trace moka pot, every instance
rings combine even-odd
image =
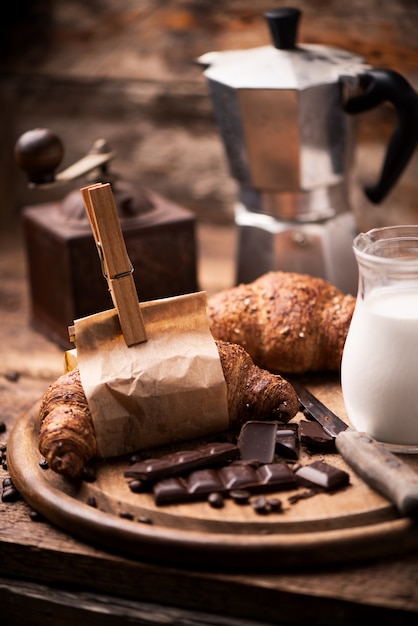
[[[269,270],[297,271],[326,278],[345,292],[357,293],[357,268],[352,247],[357,231],[356,221],[349,202],[348,186],[354,147],[352,114],[368,110],[388,100],[396,107],[397,126],[391,138],[378,182],[364,191],[371,202],[380,203],[396,182],[414,150],[418,139],[418,96],[405,78],[391,70],[373,69],[358,55],[338,48],[311,44],[296,45],[296,33],[301,11],[289,8],[270,11],[265,14],[274,44],[251,49],[206,53],[198,59],[203,66],[231,173],[238,183],[238,198],[235,209],[238,238],[236,282],[249,282]]]

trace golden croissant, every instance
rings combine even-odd
[[[344,294],[327,281],[306,275],[282,272],[268,272],[253,282],[226,289],[210,297],[208,303],[208,313],[210,328],[215,339],[236,343],[244,347],[258,366],[284,374],[299,374],[318,371],[339,371],[343,349],[355,304],[355,297]]]
[[[69,477],[75,478],[80,476],[86,463],[97,455],[97,446],[93,422],[81,383],[79,369],[76,368],[56,380],[46,392],[41,401],[40,410],[40,425],[39,448],[52,470]],[[286,422],[296,414],[299,408],[298,398],[291,384],[280,376],[271,373],[256,366],[247,352],[241,346],[220,341],[216,341],[227,389],[229,424],[232,429],[238,428],[247,420],[273,419]]]

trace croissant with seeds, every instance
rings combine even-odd
[[[302,274],[281,272],[268,272],[253,282],[226,289],[209,298],[208,309],[210,328],[215,339],[236,343],[244,347],[258,366],[284,374],[300,374],[319,371],[339,371],[343,349],[356,300],[353,296],[344,294],[327,281]]]

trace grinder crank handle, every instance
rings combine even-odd
[[[367,186],[364,191],[370,201],[377,204],[383,200],[397,181],[412,156],[418,141],[418,95],[408,81],[401,75],[393,70],[383,69],[372,69],[366,71],[360,78],[360,84],[365,89],[364,93],[350,98],[345,105],[345,110],[352,114],[363,112],[371,109],[386,101],[391,102],[395,108],[398,116],[397,124],[389,142],[380,177],[377,183],[373,186]]]
[[[417,517],[418,513],[418,473],[384,446],[366,434],[350,429],[338,433],[335,441],[337,449],[350,467],[369,485],[384,496],[394,504],[401,515]]]

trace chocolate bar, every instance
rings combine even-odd
[[[322,461],[316,461],[308,465],[300,467],[295,473],[298,479],[302,479],[302,484],[310,486],[314,485],[322,488],[326,490],[331,490],[345,486],[349,483],[349,474],[343,470],[330,465]]]
[[[125,477],[148,482],[154,482],[162,478],[166,478],[184,473],[203,467],[211,467],[215,465],[221,465],[231,460],[237,459],[240,453],[238,448],[235,444],[224,442],[215,442],[213,443],[205,444],[191,450],[184,450],[173,453],[167,454],[161,457],[151,458],[134,463],[129,469],[124,472]]]
[[[299,438],[302,445],[309,449],[311,449],[315,452],[321,451],[324,452],[335,452],[335,438],[329,435],[318,422],[301,420],[299,423]]]
[[[227,466],[217,469],[204,469],[193,471],[186,477],[172,477],[164,479],[154,484],[153,489],[154,498],[157,505],[185,502],[207,498],[212,493],[219,493],[227,496],[232,490],[245,489],[252,493],[289,489],[296,486],[296,478],[294,474],[285,462],[281,462],[262,465],[258,467],[249,463],[234,462]]]
[[[297,460],[299,457],[299,449],[298,426],[297,424],[277,424],[276,439],[276,453],[280,456],[290,460]]]
[[[275,453],[276,441],[277,423],[270,421],[248,421],[242,426],[237,443],[240,450],[241,459],[245,460],[249,460],[253,459],[257,460],[261,463],[269,463],[273,462]]]

